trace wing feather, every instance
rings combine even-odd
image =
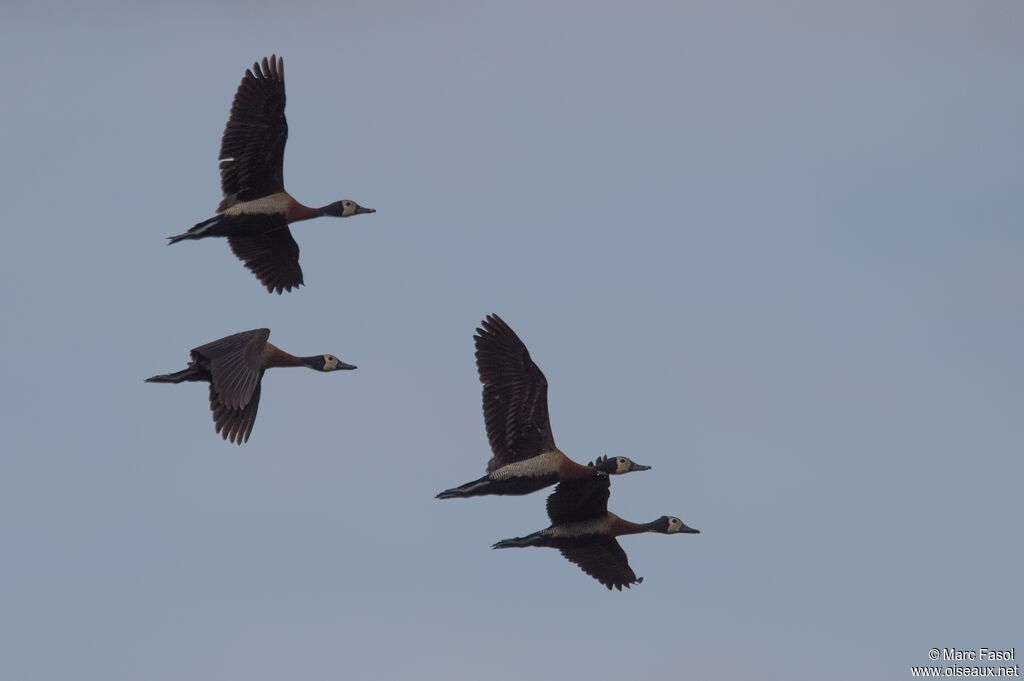
[[[292,236],[288,227],[285,227],[254,236],[228,236],[229,245],[234,253],[271,293],[276,292],[288,291],[303,284],[303,276],[299,261],[299,247]]]
[[[549,420],[547,400],[547,381],[539,367],[533,362],[525,345],[515,333],[499,316],[491,314],[483,320],[474,337],[476,348],[476,361],[480,379],[483,384],[483,409],[488,438],[494,455],[488,464],[488,473],[509,463],[527,459],[555,448]]]
[[[638,579],[628,563],[628,557],[617,541],[610,537],[602,537],[593,543],[581,546],[564,547],[560,549],[562,555],[609,589],[615,588],[621,590],[624,585],[628,589],[631,584],[640,583],[642,579]]]
[[[191,351],[195,361],[207,364],[212,377],[210,390],[216,392],[217,402],[231,409],[241,409],[250,403],[258,387],[263,373],[262,362],[262,354],[270,333],[269,329],[263,328],[237,333],[196,348]]]
[[[607,515],[607,506],[610,493],[610,478],[605,474],[599,474],[589,478],[560,482],[554,492],[547,498],[547,512],[552,525],[558,525],[589,520]]]
[[[261,386],[258,382],[250,398],[243,408],[234,408],[223,403],[212,382],[210,388],[210,397],[211,409],[217,432],[226,440],[240,445],[248,440],[257,414],[261,390]]]
[[[264,58],[245,73],[233,99],[229,119],[223,133],[219,155],[222,187],[224,199],[217,211],[223,210],[233,204],[283,191],[283,159],[288,130],[284,112],[286,103],[283,64],[283,59],[272,55],[270,59]]]

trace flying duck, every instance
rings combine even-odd
[[[493,545],[494,549],[502,548],[536,546],[558,548],[563,556],[611,590],[641,583],[643,578],[638,578],[629,565],[627,555],[614,537],[622,535],[652,532],[667,534],[685,533],[698,534],[699,530],[687,526],[677,517],[665,516],[648,523],[634,523],[624,520],[606,509],[610,490],[610,478],[604,474],[594,477],[560,483],[547,499],[547,512],[552,524],[548,528],[523,537],[502,540]]]
[[[355,370],[356,366],[347,364],[330,354],[302,357],[292,356],[268,342],[269,329],[261,328],[233,334],[190,350],[191,358],[187,368],[174,373],[149,377],[144,382],[165,383],[179,383],[187,381],[204,381],[210,384],[209,399],[217,434],[221,432],[223,439],[240,444],[248,440],[257,412],[263,375],[266,369],[273,367],[304,366],[319,371]]]
[[[604,457],[586,466],[574,462],[555,446],[550,425],[547,402],[547,381],[539,367],[532,361],[525,345],[510,327],[497,315],[491,314],[483,320],[474,337],[476,348],[476,361],[480,380],[483,385],[483,409],[486,428],[493,455],[487,465],[487,474],[481,478],[437,494],[441,499],[482,495],[524,495],[562,481],[590,478],[600,474],[617,474],[651,469],[623,457]]]
[[[272,55],[246,72],[234,97],[229,118],[222,137],[219,159],[223,197],[215,216],[197,224],[186,232],[169,238],[170,245],[182,240],[217,236],[226,237],[233,252],[270,292],[282,293],[304,283],[299,261],[299,248],[288,227],[290,223],[322,216],[346,217],[376,211],[346,199],[318,208],[302,205],[285,190],[283,180],[283,159],[288,130],[284,111],[286,101],[282,58]]]

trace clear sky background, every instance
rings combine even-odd
[[[1024,515],[1024,231],[1022,225],[1024,6],[1017,2],[541,2],[43,3],[14,0],[2,20],[0,333],[0,676],[11,681],[238,679],[905,679],[933,647],[1024,649],[1021,522]],[[677,514],[701,535],[625,537],[622,542],[643,585],[611,593],[549,549],[491,551],[492,542],[547,527],[543,493],[438,502],[435,492],[481,476],[488,456],[471,335],[491,311],[510,322],[548,377],[554,439],[576,461],[623,453],[654,469],[613,480],[610,509],[636,522]],[[351,197],[377,214],[295,226],[307,287],[270,296],[218,238],[166,247],[164,239],[211,215],[220,199],[217,151],[232,97],[246,67],[271,52],[284,55],[288,98],[287,188],[307,205]],[[214,434],[204,385],[144,385],[144,377],[184,368],[190,347],[261,325],[292,354],[334,353],[360,369],[331,375],[298,369],[270,371],[250,443],[236,448]]]

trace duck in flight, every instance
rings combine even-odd
[[[700,531],[687,526],[677,517],[665,516],[648,523],[635,523],[624,520],[606,509],[610,493],[610,479],[606,474],[590,478],[561,482],[547,499],[547,512],[552,524],[547,528],[524,537],[501,540],[492,546],[497,548],[536,546],[557,548],[566,559],[575,564],[610,590],[641,583],[643,578],[638,578],[628,563],[628,557],[616,539],[617,536],[650,532],[669,534],[685,533],[697,535]]]
[[[269,329],[261,328],[233,334],[193,349],[188,367],[178,372],[146,378],[145,382],[164,383],[179,383],[189,381],[201,381],[210,383],[209,396],[211,409],[217,432],[225,439],[240,445],[248,439],[254,423],[259,403],[262,378],[267,368],[276,367],[303,366],[322,372],[357,369],[354,365],[347,364],[330,354],[301,357],[290,355],[268,342]]]
[[[234,97],[229,118],[222,137],[219,159],[223,197],[216,215],[197,224],[186,232],[169,238],[169,243],[215,236],[226,237],[233,252],[270,292],[282,293],[304,283],[299,261],[299,248],[288,227],[290,223],[322,216],[347,217],[376,211],[346,199],[317,208],[302,205],[285,190],[283,180],[283,160],[288,131],[285,113],[285,93],[283,59],[272,55],[246,72]]]
[[[497,315],[491,314],[483,320],[474,337],[476,348],[476,361],[480,380],[483,384],[483,409],[486,428],[493,455],[487,465],[487,474],[476,480],[436,494],[441,499],[482,495],[524,495],[562,481],[590,478],[603,474],[617,474],[651,469],[623,457],[604,457],[586,466],[574,462],[555,446],[550,425],[547,402],[547,381],[539,367],[533,362],[525,345],[510,327]]]

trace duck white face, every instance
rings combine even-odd
[[[341,360],[334,356],[329,354],[322,355],[323,363],[322,371],[351,370],[356,369],[356,366],[344,363]]]
[[[348,217],[359,214],[370,213],[376,212],[375,209],[367,208],[361,206],[354,201],[350,200],[341,200],[328,205],[322,209],[324,214],[338,217]]]
[[[637,464],[627,457],[622,456],[611,458],[607,456],[598,457],[591,465],[595,466],[598,470],[608,474],[622,474],[635,471],[649,470],[651,466],[646,466]]]
[[[651,467],[637,464],[627,457],[620,456],[615,459],[616,464],[615,471],[616,474],[623,474],[629,472],[641,470],[647,470]]]
[[[665,534],[684,533],[692,533],[696,534],[700,531],[687,526],[677,517],[671,516],[663,516],[661,520],[666,523],[666,529],[663,530]]]

